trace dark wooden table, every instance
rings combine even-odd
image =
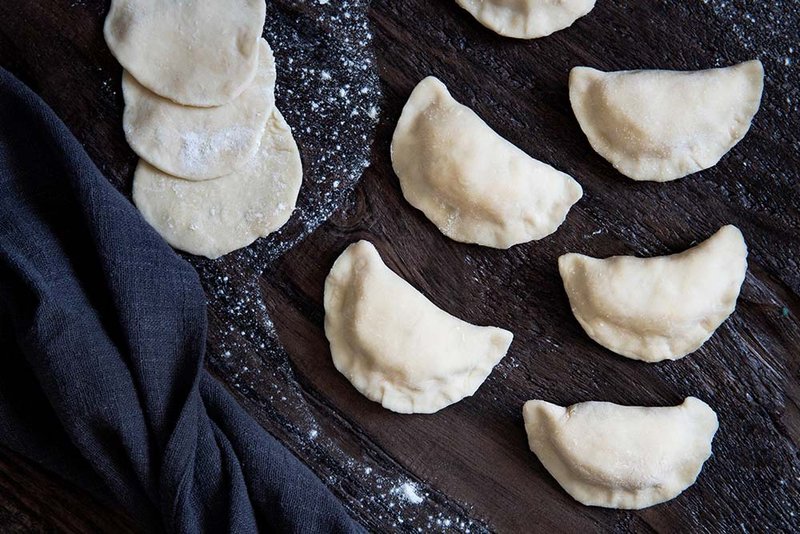
[[[297,135],[307,172],[298,213],[281,233],[216,262],[192,258],[209,295],[208,367],[236,393],[246,408],[315,471],[347,505],[353,516],[371,530],[542,531],[800,531],[800,143],[800,8],[796,1],[712,0],[662,1],[600,0],[593,12],[566,31],[528,43],[496,37],[449,0],[348,0],[326,3],[283,0],[269,3],[266,33],[279,60],[278,102]],[[556,235],[503,252],[449,241],[403,199],[388,156],[389,139],[402,106],[414,84],[427,74],[436,74],[495,129],[530,154],[574,176],[586,192]],[[323,332],[323,280],[336,256],[351,242],[362,237],[374,242],[389,265],[444,309],[471,322],[507,327],[516,334],[510,351],[475,396],[433,415],[398,416],[365,399],[334,369]],[[644,68],[701,69],[756,58],[765,62],[766,84],[762,106],[747,137],[714,168],[669,184],[636,183],[623,177],[591,149],[572,114],[567,97],[567,75],[573,65],[587,65],[609,70]],[[749,269],[735,313],[699,351],[677,362],[644,364],[619,357],[591,342],[573,318],[557,272],[556,257],[571,250],[601,257],[616,254],[658,255],[682,250],[728,222],[741,227],[750,248]],[[634,512],[583,507],[561,490],[527,447],[520,410],[525,399],[540,398],[563,404],[595,399],[635,405],[675,405],[689,394],[705,399],[719,414],[720,425],[710,458],[695,485],[671,502]],[[0,3],[0,63],[36,90],[66,122],[113,184],[128,195],[136,158],[125,143],[121,128],[120,69],[104,44],[101,31],[107,3],[87,0],[6,0]],[[122,511],[101,505],[78,488],[47,473],[10,451],[0,451],[0,531],[128,531],[136,526]],[[353,98],[334,94],[341,88],[325,83],[328,66]],[[360,93],[350,58],[365,64]]]

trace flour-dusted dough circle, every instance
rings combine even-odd
[[[524,39],[532,39],[546,36],[570,26],[579,18],[589,13],[595,5],[595,0],[457,0],[458,4],[474,16],[476,20],[486,27],[503,36]]]
[[[302,166],[300,156],[290,129],[275,107],[256,155],[243,169],[215,180],[201,181],[189,181],[167,175],[142,160],[139,164],[134,175],[133,200],[144,217],[173,247],[194,254],[215,258],[248,245],[258,238],[270,234],[285,224],[294,209],[302,180]]]
[[[558,259],[559,268],[573,313],[589,336],[606,348],[626,357],[651,362],[678,359],[698,349],[733,312],[747,269],[747,247],[741,232],[735,226],[727,225],[700,244],[679,254],[649,258],[622,256],[600,259],[573,253],[563,255]]]
[[[410,204],[419,209],[447,236],[457,241],[505,249],[517,244],[540,239],[553,233],[564,221],[569,210],[582,196],[582,187],[568,175],[530,156],[495,132],[472,110],[456,101],[443,83],[430,75],[416,86],[404,107],[393,136],[391,147],[392,165],[399,179],[404,196]]]
[[[274,90],[276,75],[274,59],[269,45],[262,38],[259,56],[259,67],[253,82],[239,97],[222,106],[206,108],[184,106],[159,96],[142,86],[128,72],[124,72],[122,85],[125,102],[123,125],[126,138],[132,149],[143,159],[160,170],[177,177],[194,180],[210,179],[229,174],[247,163],[256,153],[274,105]]]
[[[713,166],[745,136],[760,105],[763,87],[764,70],[760,61],[754,60],[729,67],[695,71],[642,70],[634,71],[604,72],[586,67],[573,67],[569,79],[570,102],[580,125],[594,149],[623,174],[635,180],[664,182],[677,179]]]
[[[325,310],[325,332],[330,344],[333,361],[337,369],[366,397],[382,404],[385,408],[401,413],[433,413],[474,393],[506,353],[513,338],[511,332],[499,328],[476,326],[455,317],[436,306],[412,286],[387,267],[372,244],[363,240],[350,245],[335,262],[325,282],[324,304]]]
[[[185,105],[206,107],[225,104],[241,94],[251,82],[256,72],[258,55],[258,42],[263,30],[266,6],[264,0],[113,0],[104,27],[105,40],[117,60],[143,85],[155,93]]]
[[[565,408],[540,400],[527,401],[522,410],[530,447],[548,471],[573,498],[586,505],[625,509],[640,509],[672,499],[694,483],[712,451],[712,440],[718,428],[717,414],[704,402],[689,396],[681,405],[668,407],[647,407],[623,406],[606,402],[583,402]]]

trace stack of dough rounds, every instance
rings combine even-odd
[[[214,259],[242,247],[281,228],[294,209],[302,180],[302,162],[291,131],[275,105],[274,93],[276,78],[275,60],[268,43],[260,38],[265,16],[264,0],[237,0],[235,7],[221,0],[188,0],[178,3],[167,0],[113,0],[104,28],[106,43],[125,69],[122,83],[125,105],[123,124],[126,140],[141,159],[134,174],[133,199],[143,216],[174,248]]]

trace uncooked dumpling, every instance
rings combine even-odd
[[[757,59],[731,67],[692,72],[656,70],[627,71],[606,73],[587,67],[572,68],[569,81],[570,100],[575,114],[592,147],[625,175],[636,180],[670,181],[713,166],[747,133],[753,117],[759,108],[763,86],[763,66]]]
[[[215,106],[225,104],[241,94],[253,79],[257,66],[259,38],[263,29],[266,8],[264,0],[113,0],[104,27],[104,37],[111,51],[124,68],[143,85],[155,93],[185,105],[198,106]]]
[[[214,180],[202,181],[190,181],[166,175],[141,159],[134,175],[133,200],[144,217],[173,247],[194,254],[215,258],[248,245],[258,238],[268,235],[285,224],[294,209],[302,180],[302,166],[298,150],[289,127],[274,107],[259,148],[254,158],[243,169]]]
[[[747,267],[747,248],[741,232],[734,226],[727,225],[704,242],[682,253],[662,257],[642,258],[623,256],[599,259],[573,253],[559,257],[559,268],[573,313],[589,336],[605,347],[623,356],[649,362],[678,359],[699,348],[734,310]]]
[[[457,0],[458,4],[475,17],[481,24],[501,35],[517,38],[528,39],[546,36],[556,31],[569,27],[579,18],[590,12],[595,4],[595,0]]]
[[[142,86],[126,70],[122,85],[125,102],[123,126],[128,143],[141,158],[164,172],[180,178],[199,180],[215,178],[230,173],[246,164],[256,154],[274,103],[274,90],[276,74],[272,52],[266,41],[262,39],[259,54],[259,67],[252,84],[238,97],[227,104],[218,107],[204,108],[184,106],[159,96]]]
[[[704,463],[712,453],[711,444],[718,427],[717,415],[706,403],[689,396],[680,406],[654,408],[623,406],[605,402],[584,402],[565,408],[540,400],[527,401],[522,410],[530,447],[548,471],[573,498],[586,505],[625,509],[640,509],[672,499],[694,483]]]
[[[365,396],[391,410],[402,413],[433,413],[474,393],[506,353],[513,338],[511,333],[500,328],[475,326],[452,316],[434,305],[419,292],[387,267],[372,244],[363,240],[350,245],[335,262],[326,280],[324,297],[325,317],[325,332],[330,344],[334,365]]]
[[[434,77],[427,77],[417,85],[405,106],[393,136],[391,151],[392,162],[406,199],[425,214],[445,235],[457,241],[502,248],[542,238],[554,232],[564,220],[570,208],[582,195],[582,187],[569,176],[531,157],[496,133],[470,109],[454,100],[443,83]]]

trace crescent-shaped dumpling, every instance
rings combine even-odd
[[[713,166],[747,133],[753,117],[759,108],[762,93],[764,72],[760,61],[753,60],[730,67],[691,72],[652,70],[605,72],[585,67],[572,68],[569,80],[570,101],[575,114],[592,147],[623,174],[633,179],[663,182],[676,179]]]
[[[513,338],[511,333],[500,328],[475,326],[456,318],[437,307],[385,265],[372,244],[363,240],[350,245],[335,262],[326,280],[324,298],[326,335],[329,341],[334,365],[363,395],[393,411],[401,413],[433,413],[474,393],[506,353]]]
[[[393,136],[391,154],[394,169],[399,178],[404,196],[413,206],[419,209],[447,236],[457,241],[505,249],[517,244],[542,238],[554,232],[564,220],[570,208],[582,195],[582,187],[569,176],[531,157],[496,133],[470,109],[454,100],[443,83],[434,77],[427,77],[416,86],[404,108]]]
[[[559,257],[559,268],[573,313],[589,336],[605,347],[623,356],[649,362],[678,359],[699,348],[734,310],[747,267],[747,248],[741,232],[733,225],[723,227],[703,243],[681,253],[663,257],[645,258],[622,256],[601,259],[570,253]]]
[[[211,179],[228,174],[244,166],[256,153],[274,105],[274,89],[276,78],[275,64],[272,52],[267,42],[261,38],[258,69],[252,84],[238,97],[223,106],[204,108],[184,106],[162,97],[145,88],[128,71],[124,72],[122,85],[125,104],[123,127],[128,144],[141,158],[162,171],[177,177],[194,180]]]
[[[579,18],[590,12],[595,4],[595,0],[457,0],[458,4],[469,12],[483,25],[501,35],[523,39],[531,39],[546,36],[556,31],[569,27]]]
[[[539,400],[527,401],[522,410],[530,447],[547,470],[574,499],[586,505],[625,509],[640,509],[672,499],[694,483],[704,463],[712,453],[711,444],[718,427],[717,415],[706,403],[689,396],[681,405],[673,407],[641,407],[623,406],[605,402],[583,402],[566,408]]]

